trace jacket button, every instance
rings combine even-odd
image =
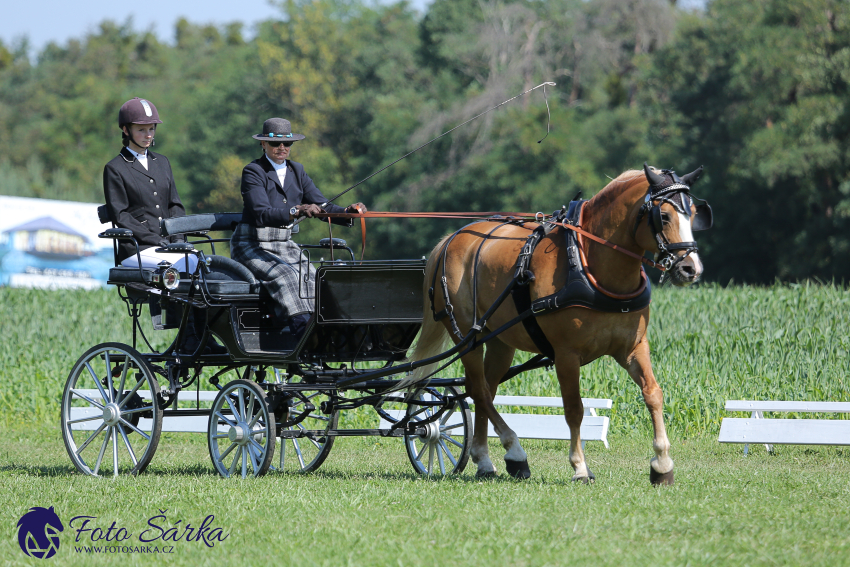
[[[156,205],[157,210],[159,208],[161,207],[158,205]]]
[[[161,222],[162,218],[163,217],[158,217],[158,221],[159,219]]]
[[[149,180],[150,183],[154,183],[154,180],[152,179]]]
[[[153,195],[156,196],[157,196],[157,192],[154,192]]]

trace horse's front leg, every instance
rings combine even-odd
[[[595,476],[587,465],[581,444],[580,429],[584,413],[580,390],[580,358],[574,354],[556,355],[556,369],[562,396],[565,418],[570,431],[570,447],[569,458],[574,471],[573,481],[580,481],[586,484],[595,480]]]
[[[663,415],[663,393],[654,376],[650,359],[648,342],[645,335],[622,365],[626,369],[631,377],[641,389],[647,407],[651,417],[654,431],[653,446],[656,455],[650,462],[650,480],[653,485],[672,485],[674,481],[674,463],[670,456],[670,443],[666,433]]]

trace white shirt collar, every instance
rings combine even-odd
[[[146,160],[148,156],[147,155],[147,151],[146,149],[144,154],[140,154],[131,149],[128,145],[127,147],[128,151],[134,156],[138,159],[142,160],[142,159]]]
[[[273,161],[268,155],[264,153],[264,155],[268,161],[276,171],[278,171],[286,168],[286,164],[287,160],[286,161],[285,159],[283,164],[278,164]]]

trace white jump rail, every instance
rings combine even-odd
[[[570,440],[570,434],[563,414],[551,415],[500,413],[506,422],[522,439]],[[612,399],[583,398],[584,414],[581,427],[582,447],[588,441],[601,441],[605,447],[609,447],[607,436],[610,418],[606,416],[597,416],[596,409],[612,409]],[[180,416],[168,415],[163,418],[162,432],[206,433],[208,425],[208,416]],[[506,396],[496,396],[493,403],[497,406],[539,407],[563,408],[562,397]],[[178,401],[187,402],[213,402],[218,391],[181,391],[178,395]],[[71,412],[71,420],[100,414],[100,410],[90,407],[72,407]],[[71,427],[82,430],[93,430],[101,425],[100,419],[75,424]],[[103,397],[97,389],[79,391],[94,400],[99,400]],[[141,418],[138,427],[143,431],[150,431],[150,420]],[[397,419],[403,416],[404,410],[390,410],[389,414]],[[138,391],[139,395],[146,400],[151,400],[149,391]],[[492,425],[488,423],[488,437],[497,437]],[[379,428],[389,428],[391,424],[381,418]],[[451,426],[458,417],[454,416],[446,423]]]
[[[773,451],[773,444],[814,445],[850,445],[850,420],[796,419],[784,419],[764,418],[764,412],[831,413],[850,413],[850,402],[775,401],[727,400],[725,407],[726,411],[751,412],[750,418],[723,418],[718,442],[725,443],[743,443],[745,456],[748,452],[749,444],[764,444],[768,451]]]
[[[174,432],[207,433],[209,418],[206,416],[169,416],[163,416],[162,432]],[[180,391],[178,395],[178,401],[189,402],[213,402],[219,391]],[[71,407],[71,419],[83,418],[101,414],[101,411],[93,407]],[[86,430],[93,430],[98,428],[102,422],[101,420],[92,420],[71,425],[73,429]],[[94,388],[79,391],[97,402],[102,399],[100,392]],[[139,419],[138,428],[143,431],[151,431],[150,419]],[[151,400],[150,391],[141,390],[137,392],[144,400]]]
[[[563,414],[553,415],[523,414],[499,412],[508,425],[522,439],[569,440],[571,436]],[[612,409],[612,400],[606,399],[583,398],[584,414],[580,431],[583,448],[587,441],[600,441],[608,448],[607,436],[610,418],[606,416],[597,416],[596,409]],[[563,407],[562,397],[508,396],[495,396],[494,406],[539,407]],[[404,413],[401,409],[387,412],[393,417],[399,419]],[[488,423],[488,437],[498,437],[491,423]],[[382,418],[379,428],[387,428],[391,425]],[[447,425],[451,425],[460,420],[453,416],[447,421]],[[471,415],[474,422],[475,412]]]

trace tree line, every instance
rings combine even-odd
[[[685,11],[669,0],[435,0],[421,16],[405,2],[382,7],[362,0],[285,0],[279,18],[263,22],[249,41],[241,25],[204,26],[178,20],[171,44],[126,24],[104,21],[96,32],[62,45],[50,44],[30,61],[26,43],[0,46],[0,194],[102,202],[101,168],[121,148],[116,111],[126,99],[139,95],[155,102],[164,121],[155,147],[171,159],[178,189],[190,212],[241,210],[239,182],[242,167],[261,153],[251,136],[269,116],[282,116],[308,137],[292,153],[329,197],[453,126],[545,80],[558,86],[537,90],[453,132],[356,188],[343,201],[361,200],[375,210],[512,210],[552,212],[580,192],[588,199],[620,172],[650,164],[684,173],[704,164],[705,174],[693,191],[714,207],[715,229],[697,234],[708,280],[758,283],[811,278],[846,279],[850,274],[850,6],[842,0],[711,0],[703,11]],[[453,224],[419,220],[369,223],[368,257],[406,257],[424,255]],[[301,235],[304,241],[319,237],[325,229],[316,222]]]

